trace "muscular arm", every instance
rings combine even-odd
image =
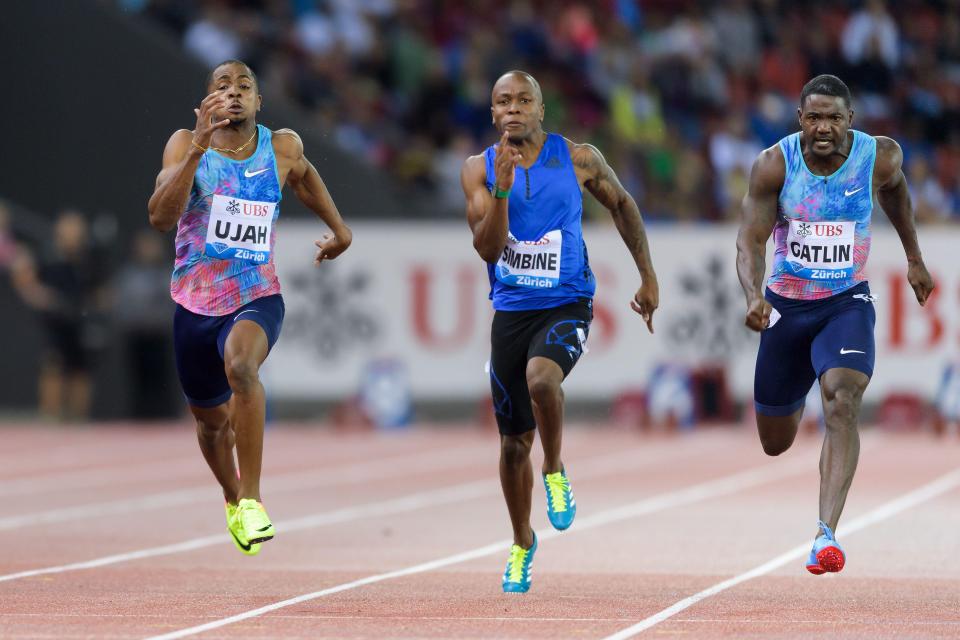
[[[575,171],[586,189],[610,212],[619,233],[631,255],[641,276],[641,285],[631,302],[632,309],[641,315],[653,334],[652,315],[659,305],[659,287],[652,263],[645,230],[640,211],[634,199],[624,188],[614,172],[598,149],[588,144],[573,144],[568,142]]]
[[[743,213],[737,239],[737,273],[748,304],[747,326],[758,331],[766,327],[770,311],[763,297],[763,280],[765,272],[765,261],[766,243],[776,223],[777,199],[785,177],[785,166],[782,153],[777,145],[764,150],[757,158],[751,170],[748,191],[743,201]]]
[[[905,252],[908,264],[908,279],[916,294],[918,302],[923,305],[934,286],[933,282],[924,264],[918,240],[914,214],[906,180],[902,170],[902,150],[896,141],[882,136],[876,136],[877,145],[875,169],[875,180],[878,186],[877,197],[881,206],[897,232]]]
[[[656,279],[651,259],[643,221],[639,208],[632,196],[626,191],[610,166],[597,148],[588,144],[574,144],[571,150],[571,156],[578,173],[585,177],[583,185],[610,213],[620,235],[634,260],[642,279]]]
[[[506,244],[508,231],[508,198],[496,198],[487,190],[485,161],[481,154],[466,159],[461,172],[461,184],[466,198],[467,220],[473,235],[473,246],[482,259],[489,263],[496,263]]]
[[[319,248],[317,262],[326,259],[333,259],[348,248],[352,241],[352,233],[342,218],[325,184],[316,169],[304,154],[302,141],[296,133],[289,129],[281,129],[274,133],[274,146],[282,174],[286,169],[285,182],[290,185],[298,199],[313,212],[329,227],[332,234],[325,236],[323,240],[315,242]]]
[[[197,167],[203,154],[191,145],[192,132],[183,129],[175,132],[169,140],[164,150],[162,169],[157,177],[155,189],[148,203],[149,221],[154,228],[165,232],[175,227],[186,206]]]

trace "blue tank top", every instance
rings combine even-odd
[[[272,254],[275,243],[275,227],[280,211],[281,190],[271,131],[262,125],[257,125],[259,135],[255,152],[246,160],[235,160],[210,150],[203,155],[198,166],[186,208],[178,223],[176,239],[176,257],[171,286],[172,297],[178,303],[197,314],[222,316],[257,298],[280,292]]]
[[[491,288],[490,297],[496,310],[528,310],[552,308],[594,296],[595,283],[582,233],[582,194],[565,139],[558,134],[549,134],[535,163],[528,169],[518,165],[508,204],[508,237],[506,246],[497,263],[487,265]],[[487,188],[492,191],[495,180],[494,161],[496,150],[496,144],[484,150]]]
[[[786,137],[779,142],[785,163],[785,179],[779,195],[777,220],[774,230],[774,260],[768,287],[776,294],[793,299],[812,300],[830,297],[854,286],[865,279],[863,271],[870,249],[870,223],[873,206],[872,179],[876,154],[876,141],[872,136],[852,129],[853,140],[848,159],[830,176],[819,176],[812,173],[804,161],[799,132]]]

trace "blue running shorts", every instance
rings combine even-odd
[[[767,290],[764,297],[773,307],[770,325],[762,331],[755,372],[754,394],[756,413],[769,416],[789,416],[804,405],[805,398],[814,381],[831,368],[852,368],[872,378],[875,361],[874,329],[876,314],[868,284],[863,282],[851,288],[825,299],[805,301],[786,298]]]
[[[190,405],[200,408],[215,407],[229,400],[232,394],[226,375],[223,356],[226,340],[235,323],[241,320],[250,320],[261,326],[267,336],[269,348],[273,347],[279,336],[285,312],[284,302],[280,293],[256,299],[225,316],[208,316],[196,314],[177,304],[174,316],[174,347],[177,371],[184,394]]]

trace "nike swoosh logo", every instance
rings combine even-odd
[[[842,355],[844,355],[852,353],[856,353],[865,354],[865,352],[860,350],[856,350],[848,349],[841,348],[840,353]]]
[[[848,197],[860,191],[865,187],[862,186],[858,188],[851,191],[852,190],[845,190],[844,193],[845,197]]]
[[[269,170],[268,168],[266,168],[255,171],[252,172],[248,170],[245,170],[244,175],[246,178],[250,178],[265,172]]]
[[[247,309],[237,314],[234,318],[234,322],[236,322],[237,318],[238,318],[245,313],[255,312],[254,313],[258,312],[258,310],[254,309]]]
[[[244,551],[249,551],[253,545],[249,544],[244,544],[237,536],[233,531],[228,529],[229,532],[238,545],[243,548]]]

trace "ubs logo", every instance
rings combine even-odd
[[[329,265],[316,271],[312,269],[299,271],[289,277],[290,285],[285,294],[295,301],[299,312],[285,316],[284,333],[313,351],[320,360],[335,361],[354,351],[368,347],[376,343],[381,333],[380,323],[370,310],[369,300],[370,274],[362,270],[355,270],[346,274],[336,265]]]
[[[798,225],[797,236],[802,238],[812,235],[811,225],[807,223],[802,223]]]

